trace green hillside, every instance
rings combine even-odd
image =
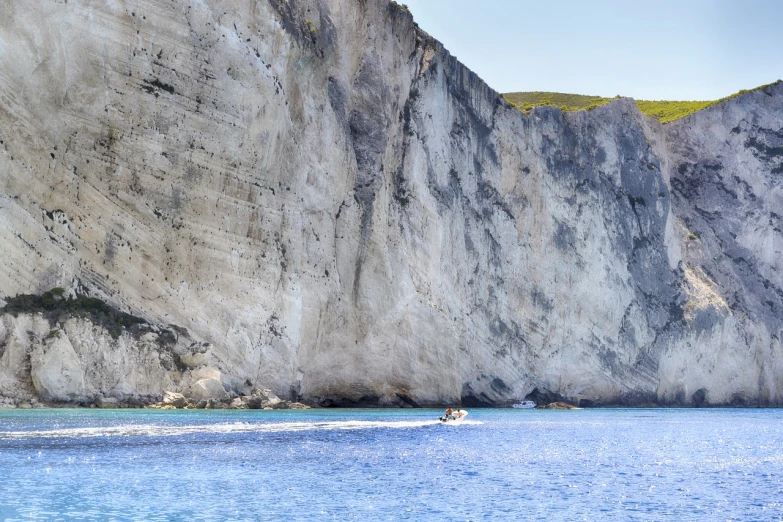
[[[721,100],[715,101],[653,101],[639,100],[635,102],[642,113],[652,116],[656,118],[663,123],[673,121],[718,103]]]
[[[613,98],[550,92],[522,92],[508,93],[503,95],[508,102],[525,112],[537,106],[547,105],[557,107],[564,111],[581,110],[589,110],[609,102]],[[636,104],[642,113],[655,117],[663,123],[673,121],[723,101],[734,98],[743,94],[778,84],[781,80],[771,83],[748,90],[742,90],[736,93],[718,100],[708,101],[657,101],[637,100]]]
[[[517,92],[504,94],[505,99],[522,110],[526,111],[538,106],[546,105],[558,107],[565,111],[576,110],[588,110],[604,104],[611,100],[610,98],[605,98],[598,96],[592,96],[551,92]]]

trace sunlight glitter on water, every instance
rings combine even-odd
[[[439,426],[437,410],[169,411],[117,410],[0,411],[0,519],[255,520],[499,520],[514,519],[577,520],[615,519],[626,520],[766,520],[783,518],[783,410],[587,410],[567,412],[476,409],[460,424]]]
[[[287,422],[261,424],[242,422],[223,424],[172,426],[150,425],[124,425],[109,427],[90,427],[29,431],[0,431],[0,439],[31,439],[105,437],[127,437],[131,436],[166,437],[190,434],[205,434],[212,433],[219,434],[265,432],[269,433],[302,431],[355,430],[384,428],[407,429],[444,424],[437,420],[428,420],[424,421],[343,421],[321,422]],[[447,423],[446,426],[479,425],[483,422],[465,420],[458,423]]]

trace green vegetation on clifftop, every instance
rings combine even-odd
[[[505,99],[525,112],[537,106],[553,106],[565,111],[578,110],[589,110],[611,101],[611,98],[606,98],[598,96],[593,96],[548,92],[519,92],[515,93],[508,93],[503,95]]]
[[[656,118],[663,123],[673,121],[718,103],[718,101],[654,101],[638,100],[636,103],[639,110],[643,113]]]
[[[535,107],[547,105],[557,107],[564,111],[581,110],[589,110],[607,103],[613,99],[604,97],[548,92],[516,92],[502,95],[507,101],[525,113]],[[716,104],[742,95],[754,91],[763,89],[782,82],[778,81],[747,90],[742,90],[729,96],[713,101],[656,101],[636,100],[637,106],[642,113],[655,117],[663,123],[673,121]]]

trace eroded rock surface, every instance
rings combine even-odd
[[[82,400],[85,394],[84,373],[77,355],[68,338],[56,330],[55,333],[48,335],[42,343],[38,344],[32,352],[30,357],[31,367],[31,377],[36,391],[43,400],[54,402],[68,402]]]
[[[254,387],[268,387],[282,397],[326,405],[504,404],[533,395],[584,404],[783,404],[781,205],[783,86],[777,85],[741,96],[665,126],[640,114],[631,100],[621,99],[592,111],[566,113],[544,107],[522,115],[414,24],[408,12],[383,0],[209,1],[199,2],[6,2],[0,6],[0,239],[0,298],[64,287],[69,293],[94,295],[149,322],[149,336],[111,332],[82,318],[52,325],[34,315],[4,316],[0,330],[0,393],[18,400],[36,395],[31,354],[44,354],[50,329],[59,328],[57,345],[73,378],[55,386],[68,396],[161,399],[164,389],[187,394],[201,379],[217,379],[227,393],[248,396]],[[175,337],[159,339],[167,327]]]
[[[228,394],[224,388],[220,380],[216,378],[205,378],[197,381],[192,385],[190,392],[190,396],[196,400],[215,399],[221,400],[229,397]]]

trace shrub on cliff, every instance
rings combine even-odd
[[[65,292],[63,288],[55,288],[40,295],[28,294],[21,294],[6,299],[6,305],[0,309],[0,313],[8,313],[13,315],[42,313],[50,322],[54,322],[61,314],[69,314],[73,316],[87,318],[95,324],[104,327],[115,340],[120,336],[124,328],[129,328],[135,325],[145,323],[144,319],[122,312],[101,300],[96,298],[78,295],[74,298],[64,296]]]

